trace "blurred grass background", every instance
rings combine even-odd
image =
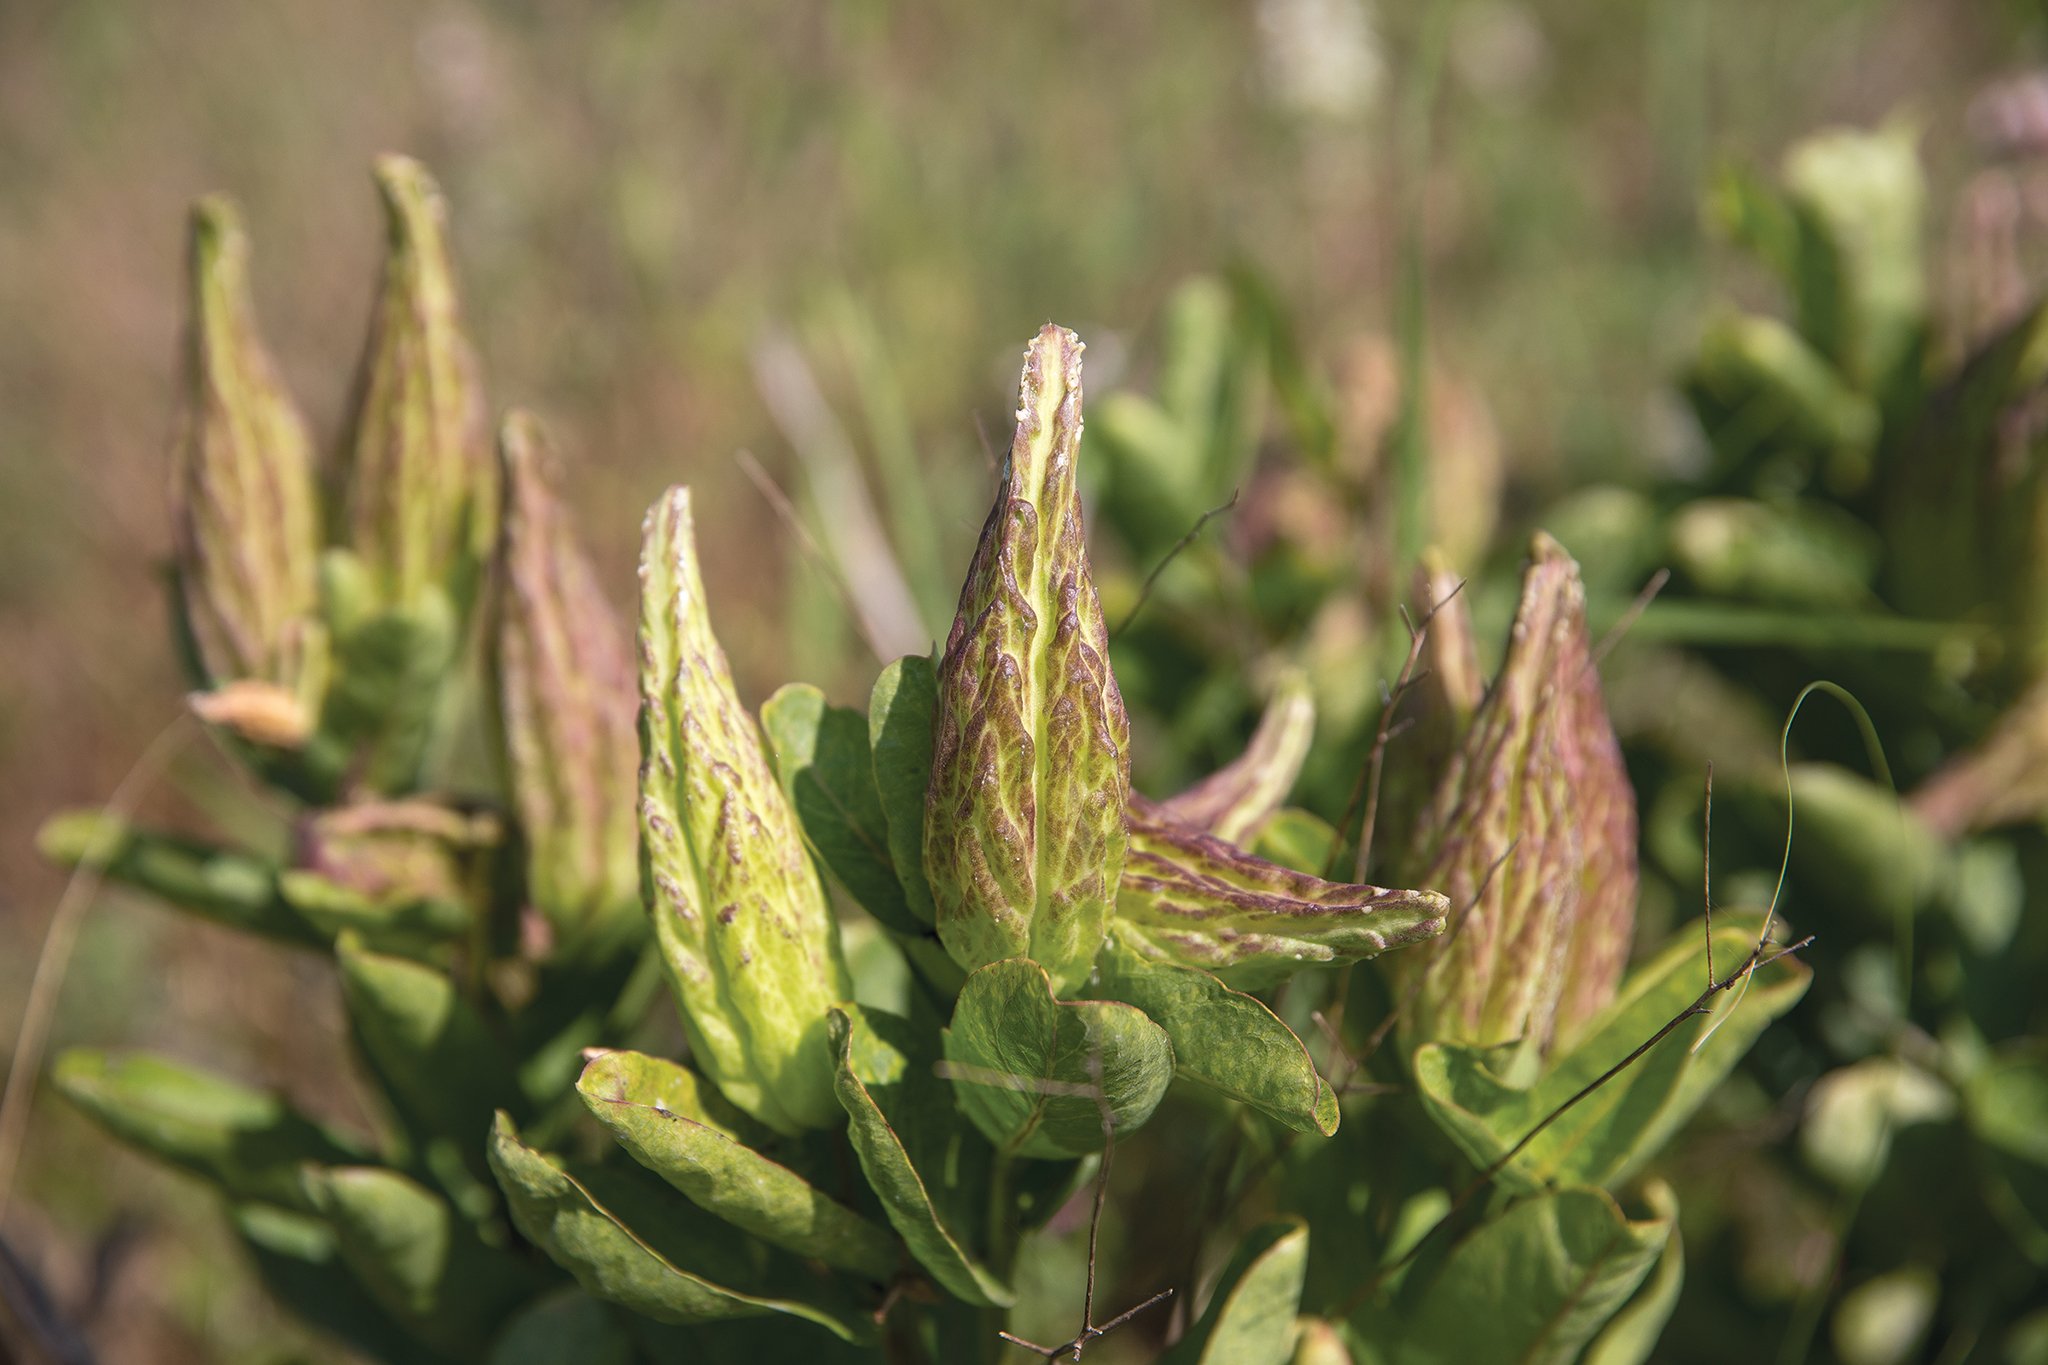
[[[755,390],[749,348],[851,303],[901,382],[907,426],[962,548],[982,517],[986,442],[1007,438],[1017,352],[1040,322],[1057,318],[1089,340],[1091,392],[1113,388],[1167,291],[1187,274],[1241,261],[1266,274],[1317,352],[1391,325],[1402,215],[1421,211],[1432,356],[1486,397],[1510,459],[1511,509],[1593,476],[1624,478],[1691,459],[1698,441],[1668,385],[1728,269],[1699,228],[1699,188],[1722,156],[1768,164],[1797,133],[1910,108],[1924,123],[1938,206],[1960,175],[1969,95],[2039,52],[2029,6],[1944,0],[1447,0],[1435,6],[1345,0],[988,4],[456,3],[0,0],[0,773],[0,1046],[8,1050],[58,881],[34,856],[33,829],[53,809],[102,800],[178,705],[159,583],[186,203],[217,189],[245,206],[263,322],[289,380],[321,431],[333,433],[361,340],[379,226],[367,166],[387,148],[418,155],[441,177],[492,406],[532,405],[551,420],[575,462],[570,496],[622,603],[642,509],[670,481],[698,486],[710,592],[745,695],[842,658],[783,627],[788,534],[733,459],[744,448],[787,482],[790,455]],[[6,1230],[69,1305],[91,1311],[106,1360],[324,1360],[254,1295],[199,1193],[162,1178],[45,1099]],[[349,1112],[331,982],[224,932],[110,897],[93,912],[59,1011],[58,1041],[139,1042],[285,1088],[315,1113]],[[187,751],[154,803],[159,814],[247,799],[207,752]],[[1425,166],[1399,153],[1428,24],[1443,42]],[[861,679],[819,677],[850,698]]]

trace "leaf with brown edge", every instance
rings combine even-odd
[[[1081,343],[1073,333],[1048,324],[1026,352],[1016,434],[938,667],[931,781],[925,815],[924,865],[936,905],[938,935],[958,964],[971,969],[996,961],[1027,956],[1046,967],[1058,989],[1071,990],[1084,981],[1103,938],[1125,852],[1129,777],[1129,723],[1109,665],[1107,631],[1088,565],[1076,472],[1081,426]]]
[[[1118,938],[1139,955],[1212,971],[1240,989],[1258,989],[1276,983],[1303,967],[1357,960],[1435,937],[1445,926],[1448,903],[1442,893],[1330,882],[1262,860],[1228,843],[1184,828],[1133,820],[1129,855],[1119,889],[1115,925]]]

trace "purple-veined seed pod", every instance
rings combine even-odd
[[[1414,997],[1404,1027],[1412,1042],[1440,1038],[1487,1045],[1527,1040],[1540,1049],[1576,1028],[1612,999],[1631,944],[1637,887],[1636,806],[1593,663],[1578,566],[1556,542],[1541,533],[1534,540],[1504,663],[1415,827],[1405,866],[1450,896],[1451,930],[1436,945],[1390,960],[1398,1001]]]
[[[527,895],[564,944],[621,922],[638,923],[638,829],[635,807],[639,761],[635,665],[625,625],[606,597],[554,488],[555,455],[540,424],[530,414],[514,412],[500,430],[500,457],[505,491],[494,624],[496,711],[502,753],[527,852]]]
[[[232,203],[208,197],[193,208],[190,253],[191,312],[185,350],[185,393],[173,451],[172,501],[177,612],[201,691],[193,700],[202,717],[269,748],[296,748],[308,735],[325,663],[324,633],[317,619],[320,532],[311,444],[305,420],[280,381],[257,326],[248,285],[249,243]]]
[[[1072,332],[1047,324],[1026,351],[1016,432],[939,667],[932,772],[925,815],[925,867],[936,905],[938,934],[953,959],[969,970],[1005,958],[1031,957],[1066,991],[1085,981],[1103,939],[1126,851],[1129,792],[1129,722],[1109,664],[1107,631],[1088,564],[1076,470],[1081,432],[1081,342]]]
[[[826,1016],[852,995],[837,925],[790,802],[767,763],[754,719],[737,698],[726,657],[711,629],[695,548],[689,491],[677,486],[657,501],[647,518],[641,567],[639,812],[643,891],[697,1065],[736,1106],[785,1134],[845,1122],[835,1096]]]
[[[473,603],[496,540],[497,464],[490,450],[476,356],[462,331],[455,278],[447,247],[445,200],[423,166],[402,156],[384,156],[376,163],[375,178],[385,209],[387,236],[381,283],[358,375],[352,422],[340,452],[337,493],[338,539],[353,550],[368,572],[376,597],[384,606],[411,606],[432,588],[444,592],[459,618]]]
[[[1143,955],[1211,971],[1242,990],[1272,986],[1302,968],[1360,960],[1432,938],[1444,930],[1447,900],[1438,892],[1330,882],[1260,859],[1229,843],[1191,829],[1142,817],[1132,820],[1129,850],[1119,889],[1114,927],[1119,940]]]

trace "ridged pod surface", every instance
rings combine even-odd
[[[1146,956],[1213,971],[1238,988],[1257,989],[1279,982],[1303,967],[1369,958],[1392,948],[1423,942],[1443,931],[1447,902],[1441,893],[1329,882],[1260,859],[1214,837],[1172,823],[1135,819],[1117,903],[1116,926],[1119,939]]]
[[[788,799],[767,764],[753,719],[737,698],[725,654],[711,631],[695,549],[689,491],[678,486],[663,496],[647,515],[640,572],[640,819],[643,890],[697,1065],[734,1104],[785,1134],[845,1121],[833,1090],[833,1061],[827,1039],[827,1011],[852,996],[836,924]]]
[[[473,600],[496,536],[497,490],[476,359],[461,329],[454,276],[447,249],[445,202],[425,169],[404,157],[385,156],[376,165],[375,178],[386,211],[387,241],[382,283],[358,377],[354,418],[341,450],[338,496],[339,540],[352,547],[372,576],[378,599],[386,605],[412,604],[429,586],[442,588],[460,614]]]
[[[184,405],[174,444],[172,497],[178,608],[202,681],[212,688],[235,683],[267,683],[296,694],[317,662],[317,567],[320,539],[311,442],[304,419],[281,383],[256,325],[248,281],[249,244],[232,204],[208,197],[194,206],[190,249],[191,313],[186,345]]]
[[[1443,1038],[1489,1046],[1528,1038],[1541,1047],[1582,1023],[1613,997],[1630,946],[1637,888],[1635,802],[1593,664],[1578,566],[1556,541],[1540,533],[1534,541],[1504,662],[1417,826],[1407,867],[1450,894],[1454,931],[1431,948],[1390,960],[1396,979],[1418,992],[1408,1031],[1414,1041]]]
[[[495,640],[498,708],[506,766],[528,849],[528,896],[560,935],[573,935],[637,900],[637,827],[633,798],[639,759],[635,722],[635,668],[624,625],[606,598],[551,484],[553,456],[540,425],[528,414],[514,413],[502,429],[500,451],[506,492]]]
[[[1048,970],[1058,990],[1071,990],[1085,980],[1102,941],[1125,855],[1129,793],[1129,722],[1108,661],[1107,633],[1088,563],[1075,470],[1081,433],[1081,341],[1070,331],[1048,324],[1027,349],[1015,435],[938,670],[932,773],[925,814],[925,866],[937,909],[937,932],[951,956],[969,970],[1005,958],[1030,957]]]

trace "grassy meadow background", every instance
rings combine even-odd
[[[849,698],[866,685],[812,611],[793,614],[790,535],[734,458],[745,449],[787,484],[791,453],[758,392],[749,353],[768,335],[823,336],[836,319],[858,318],[901,387],[904,426],[962,562],[985,508],[987,444],[1006,441],[1020,347],[1049,318],[1088,340],[1091,394],[1143,376],[1150,321],[1174,285],[1191,273],[1247,264],[1267,277],[1312,351],[1328,358],[1393,325],[1404,223],[1420,220],[1429,352],[1483,398],[1509,461],[1508,523],[1584,479],[1645,477],[1697,458],[1699,440],[1669,385],[1715,298],[1755,286],[1701,225],[1700,187],[1724,157],[1769,166],[1800,132],[1907,111],[1919,121],[1931,170],[1937,252],[1958,184],[1977,161],[1967,110],[1975,93],[2041,55],[2033,7],[1948,0],[1378,0],[1058,0],[1054,3],[614,4],[0,0],[0,1049],[8,1053],[59,879],[36,859],[33,831],[51,810],[103,800],[180,705],[161,586],[186,204],[220,190],[245,208],[263,326],[316,429],[333,436],[362,338],[380,226],[367,169],[384,149],[418,155],[446,188],[468,316],[494,409],[530,405],[551,421],[573,464],[569,494],[620,602],[627,601],[641,510],[670,481],[697,486],[709,590],[745,696],[806,676]],[[162,1176],[44,1097],[4,1230],[114,1362],[331,1360],[256,1295],[199,1190]],[[317,1115],[353,1114],[331,980],[269,949],[110,894],[94,907],[63,995],[55,1041],[149,1045],[284,1089]],[[165,821],[231,814],[254,797],[203,743],[180,752],[145,807]]]

